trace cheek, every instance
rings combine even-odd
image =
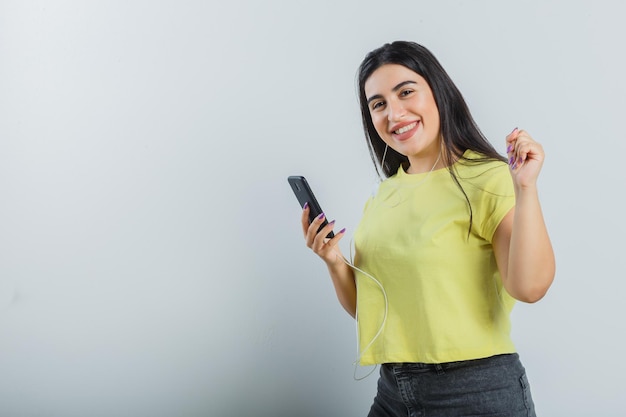
[[[440,126],[440,119],[438,110],[435,105],[435,107],[430,107],[431,110],[428,112],[428,116],[430,123],[429,123],[431,127],[437,130],[439,130]]]
[[[434,101],[435,100],[433,100],[430,106],[431,112],[431,116],[438,124],[440,119],[438,109]]]
[[[440,121],[439,114],[437,111],[434,111],[431,116],[431,122],[438,130],[440,126]]]
[[[374,114],[375,115],[371,115],[373,125],[379,136],[384,137],[383,135],[386,133],[386,119],[380,115]]]

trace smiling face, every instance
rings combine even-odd
[[[376,69],[366,81],[364,85],[364,90],[373,124],[378,134],[386,144],[401,154],[408,157],[410,164],[408,172],[413,173],[425,172],[431,169],[438,157],[441,149],[440,138],[440,125],[439,112],[431,88],[423,77],[404,66],[395,64],[386,64]]]

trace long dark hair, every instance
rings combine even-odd
[[[396,64],[401,65],[415,72],[425,79],[432,91],[439,112],[442,143],[445,150],[442,156],[445,164],[455,182],[464,194],[470,210],[470,232],[472,220],[472,209],[468,197],[458,179],[453,167],[454,161],[461,160],[471,163],[492,160],[507,161],[492,146],[477,126],[462,95],[440,63],[428,49],[417,43],[405,41],[396,41],[385,45],[368,53],[358,69],[358,85],[360,106],[365,135],[372,160],[379,176],[389,177],[397,173],[400,166],[407,170],[409,165],[408,158],[389,147],[383,160],[386,144],[379,136],[373,124],[364,89],[365,83],[375,70],[386,64]],[[479,153],[482,158],[469,160],[462,155],[468,149]]]

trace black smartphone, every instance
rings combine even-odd
[[[310,223],[323,212],[305,177],[301,176],[289,176],[288,181],[302,209],[307,202],[310,209],[309,214],[309,223]],[[325,227],[328,223],[327,219],[324,220],[318,231]],[[332,230],[327,236],[327,238],[331,238],[335,236]]]

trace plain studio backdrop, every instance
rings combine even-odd
[[[433,51],[462,91],[480,127],[503,154],[505,136],[516,126],[526,129],[545,146],[547,157],[539,184],[543,207],[557,256],[557,279],[545,299],[534,305],[517,304],[513,314],[514,340],[528,372],[540,416],[619,416],[624,414],[624,238],[626,73],[624,7],[621,1],[285,1],[1,1],[0,9],[0,415],[68,417],[167,416],[364,416],[373,398],[378,371],[362,381],[353,380],[356,341],[354,321],[339,306],[323,263],[304,246],[299,224],[300,209],[285,179],[290,175],[306,175],[327,214],[348,231],[341,247],[346,251],[375,178],[361,128],[355,84],[356,67],[367,52],[396,38],[418,41]],[[370,368],[357,368],[357,376],[366,376]]]

